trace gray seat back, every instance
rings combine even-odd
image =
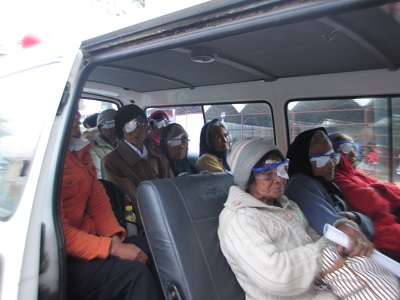
[[[217,232],[219,215],[227,198],[229,188],[233,183],[233,176],[227,173],[209,173],[205,174],[191,175],[176,178],[147,181],[141,183],[138,190],[138,202],[146,234],[164,292],[167,299],[199,300],[228,300],[245,299],[244,293],[221,251]]]

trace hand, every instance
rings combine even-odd
[[[355,214],[351,212],[347,212],[343,211],[344,212],[338,212],[337,214],[346,218],[358,224],[360,224],[360,218]]]
[[[148,259],[148,256],[139,248],[133,244],[126,244],[122,243],[122,242],[117,235],[115,235],[111,237],[110,255],[118,257],[122,259],[134,260],[138,261],[142,263],[146,263]]]
[[[338,251],[340,255],[353,257],[356,256],[370,256],[374,248],[373,244],[370,242],[368,240],[362,232],[352,227],[345,224],[338,225],[338,229],[345,233],[349,239],[349,244],[347,248],[341,247],[343,246],[338,246]]]

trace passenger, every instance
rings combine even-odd
[[[86,128],[88,129],[95,128],[97,125],[97,118],[99,114],[100,113],[94,113],[89,115],[88,115],[83,121],[82,125]]]
[[[366,240],[365,234],[369,240],[373,234],[373,225],[369,218],[358,212],[350,211],[350,207],[344,199],[336,185],[332,182],[335,172],[335,165],[340,161],[340,155],[334,152],[330,141],[326,134],[325,128],[322,127],[301,132],[289,146],[287,157],[290,161],[289,166],[289,174],[290,178],[286,188],[285,195],[297,203],[313,229],[322,235],[324,226],[327,223],[338,228],[349,236],[352,244],[356,244],[358,240]],[[346,218],[353,221],[359,225],[361,231],[355,229],[349,226],[344,222]]]
[[[97,120],[97,127],[99,131],[92,135],[87,138],[92,146],[89,150],[96,168],[98,178],[102,180],[104,171],[102,165],[102,160],[104,156],[112,151],[116,148],[118,141],[115,132],[115,124],[114,117],[116,110],[112,109],[108,109],[103,111],[98,115]]]
[[[84,139],[86,139],[97,132],[97,118],[99,114],[100,113],[94,113],[90,115],[89,115],[83,120],[82,124],[87,130],[84,131],[83,134],[82,133]]]
[[[153,139],[157,146],[160,146],[160,136],[162,128],[166,127],[170,122],[170,118],[168,114],[164,111],[161,110],[157,110],[152,113],[151,113],[149,117],[150,123],[150,129],[148,133],[151,138]]]
[[[115,132],[120,141],[117,148],[103,158],[103,163],[105,170],[106,179],[112,182],[123,192],[129,196],[132,202],[133,211],[136,215],[138,224],[138,231],[141,236],[144,233],[137,202],[136,194],[138,186],[142,181],[147,180],[166,178],[174,176],[167,159],[147,136],[148,126],[148,120],[143,110],[134,104],[130,104],[119,109],[114,117],[115,121]]]
[[[342,154],[342,158],[337,166],[334,181],[338,186],[349,204],[356,210],[371,218],[373,222],[375,230],[375,234],[372,240],[376,248],[388,256],[400,262],[400,225],[394,212],[400,209],[400,189],[395,183],[386,183],[370,176],[356,168],[358,147],[350,136],[338,132],[328,135],[336,152]]]
[[[160,149],[162,153],[166,156],[169,161],[170,165],[175,176],[186,174],[195,174],[200,173],[198,169],[195,165],[191,163],[187,157],[189,140],[188,135],[185,129],[180,125],[176,123],[171,123],[161,130],[160,141]]]
[[[229,134],[224,124],[218,119],[213,119],[205,124],[201,130],[200,141],[200,152],[196,164],[200,171],[217,172],[226,172],[231,170],[226,160],[227,155],[229,150],[230,144]]]
[[[104,188],[98,179],[89,152],[90,144],[80,139],[80,115],[78,111],[75,116],[69,146],[64,164],[60,204],[61,217],[64,233],[67,257],[67,289],[68,299],[159,299],[158,292],[158,286],[146,263],[149,257],[138,245],[145,245],[145,241],[136,237],[136,245],[132,243],[125,243],[125,230],[118,223]]]
[[[356,257],[347,259],[347,265],[338,267],[339,280],[331,274],[330,269],[336,259],[341,263],[337,249],[342,253],[343,247],[336,247],[315,232],[309,225],[304,215],[296,204],[283,195],[285,183],[288,176],[286,172],[287,162],[277,147],[265,141],[242,140],[233,144],[228,160],[234,174],[234,180],[237,185],[230,188],[228,197],[219,218],[218,234],[222,251],[246,294],[246,300],[259,299],[337,299],[331,294],[330,289],[338,298],[347,293],[358,299],[378,299],[367,296],[372,294],[380,296],[384,294],[386,299],[397,299],[399,295],[398,283],[395,276],[374,263],[370,258],[360,256],[370,256],[373,244],[365,240],[356,245],[351,245],[347,252]],[[351,266],[360,266],[360,261],[371,267],[367,270],[357,269],[351,271]],[[339,224],[351,227],[358,227],[351,220],[344,220]],[[356,273],[365,280],[359,285]],[[375,272],[373,276],[367,277],[371,269]]]

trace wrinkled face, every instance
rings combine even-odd
[[[352,165],[356,162],[358,153],[358,149],[353,139],[349,137],[350,138],[343,139],[340,144],[336,146],[338,150],[339,151],[337,152],[342,154],[342,157],[346,158]]]
[[[323,165],[317,161],[310,161],[313,173],[316,176],[321,176],[328,181],[332,181],[334,177],[335,173],[335,166],[336,164],[335,159],[336,159],[333,155],[331,160],[329,157],[324,156],[320,159],[324,161]],[[331,144],[328,140],[324,140],[324,141],[311,144],[310,151],[310,155],[324,155],[335,154]]]
[[[144,140],[145,140],[148,129],[148,121],[146,118],[138,117],[126,123],[123,129],[123,134],[125,139],[130,143],[137,148],[141,150],[142,149]]]
[[[213,130],[211,137],[211,141],[213,146],[216,151],[221,153],[228,152],[229,150],[229,135],[226,129],[222,126],[217,126],[219,127],[214,127]]]
[[[172,140],[167,140],[167,144],[168,154],[170,158],[170,159],[177,160],[182,160],[186,158],[188,149],[188,136],[185,130],[177,126],[174,126],[169,132],[167,138]]]
[[[115,132],[115,127],[109,128],[106,127],[108,126],[101,126],[99,130],[101,135],[107,140],[113,143],[114,143],[117,139]]]
[[[264,167],[272,166],[272,167],[255,173],[255,180],[251,184],[249,189],[249,193],[261,201],[268,204],[274,199],[280,198],[283,194],[286,183],[286,179],[281,177],[286,177],[287,173],[283,170],[279,170],[285,165],[276,165],[282,162],[281,158],[276,155],[272,155],[269,157],[267,157]],[[262,167],[258,169],[262,169]]]
[[[79,125],[82,123],[80,121],[81,115],[79,111],[76,111],[75,116],[74,114],[74,119],[72,128],[70,136],[72,137],[79,138],[81,137],[81,133]]]

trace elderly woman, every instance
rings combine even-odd
[[[161,132],[160,139],[160,149],[162,153],[166,156],[169,161],[172,170],[175,176],[186,174],[195,174],[199,173],[198,168],[188,160],[187,156],[189,139],[186,131],[181,125],[176,123],[172,123],[163,128]]]
[[[226,161],[227,154],[229,150],[229,134],[224,124],[218,119],[213,119],[205,124],[201,130],[200,141],[200,150],[199,157],[196,164],[200,171],[217,172],[223,172],[230,171],[230,168]]]
[[[264,141],[242,140],[234,144],[228,157],[228,161],[234,173],[234,180],[237,185],[230,188],[228,198],[219,218],[218,234],[222,251],[246,294],[246,299],[333,299],[331,292],[342,299],[347,295],[371,299],[371,286],[374,291],[372,295],[385,295],[385,299],[397,299],[399,295],[397,278],[376,265],[370,258],[358,256],[347,260],[346,266],[336,264],[341,261],[335,247],[311,228],[302,212],[296,204],[283,195],[287,174],[287,162],[277,147]],[[359,264],[362,260],[376,273],[373,278],[363,277],[363,284],[357,284],[360,280],[352,275],[360,270],[349,270],[351,265]],[[366,242],[358,244],[357,249],[347,249],[355,255],[370,256],[372,249],[371,244]],[[358,226],[349,220],[344,220],[343,224],[350,226]],[[339,269],[334,271],[333,266]]]
[[[350,238],[351,243],[360,247],[366,242],[367,238],[371,238],[373,231],[373,225],[369,218],[358,212],[350,211],[350,207],[344,199],[336,185],[332,182],[335,172],[335,167],[340,159],[340,154],[335,153],[324,128],[322,127],[300,133],[289,147],[287,157],[290,161],[289,168],[289,174],[290,178],[286,188],[285,195],[297,203],[307,218],[311,226],[315,230],[322,235],[324,226],[327,223],[334,226],[347,233]],[[343,222],[348,219],[354,221],[360,227],[361,231],[347,225]]]
[[[335,151],[342,155],[342,159],[337,166],[334,181],[338,186],[348,202],[354,209],[364,214],[372,219],[375,229],[375,234],[372,240],[376,248],[395,260],[400,261],[400,225],[394,212],[400,210],[400,189],[396,184],[392,183],[382,182],[375,178],[368,175],[362,171],[357,170],[356,166],[358,147],[350,136],[339,132],[329,135]]]
[[[310,289],[322,265],[322,250],[329,243],[325,238],[321,238],[308,224],[305,218],[296,204],[283,195],[285,182],[288,177],[286,172],[287,162],[277,147],[266,142],[251,140],[241,140],[234,144],[228,157],[228,161],[234,174],[234,180],[237,185],[230,188],[228,198],[219,218],[218,234],[222,251],[246,294],[246,299],[287,299],[286,297],[294,299],[310,299],[314,296]],[[324,292],[316,299],[330,299],[330,293]]]
[[[143,234],[143,229],[137,203],[136,195],[138,186],[142,181],[170,177],[174,177],[168,161],[164,155],[155,147],[153,143],[146,139],[148,128],[148,120],[143,110],[137,106],[132,104],[124,106],[118,110],[114,117],[115,123],[115,132],[120,141],[116,149],[103,158],[103,162],[106,175],[106,179],[111,181],[125,193],[129,196],[132,202],[133,210],[137,217],[139,234]]]

